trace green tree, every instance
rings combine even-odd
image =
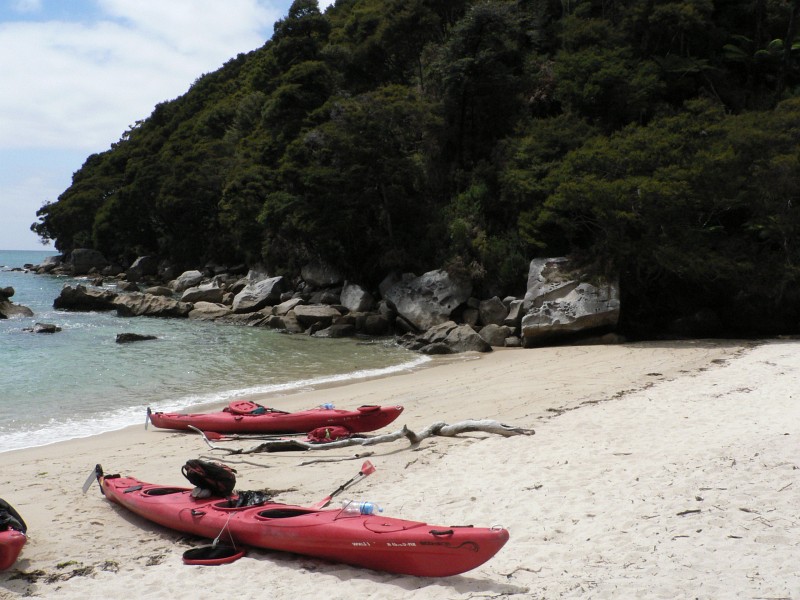
[[[272,181],[274,175],[268,169],[258,166],[248,166],[241,170],[235,170],[223,191],[219,206],[219,216],[221,225],[227,233],[225,237],[229,243],[233,254],[248,264],[258,264],[261,259],[263,228],[259,222],[258,218],[265,200],[275,187]]]
[[[287,262],[289,258],[274,258],[285,250],[279,242],[286,239],[303,240],[302,247],[297,249],[298,261],[306,255],[321,256],[348,272],[373,280],[384,275],[387,269],[413,263],[426,249],[425,221],[430,217],[425,187],[425,157],[430,141],[428,131],[431,125],[430,108],[418,94],[401,86],[389,86],[352,98],[332,98],[320,112],[326,120],[297,139],[289,149],[280,171],[279,191],[271,193],[265,202],[261,217],[269,235],[267,248],[269,263]]]
[[[578,114],[588,119],[597,126],[612,131],[630,122],[646,122],[652,114],[653,107],[662,90],[657,63],[649,60],[641,60],[612,22],[605,19],[588,19],[571,15],[562,20],[563,49],[556,54],[553,71],[555,82],[555,96],[566,111]]]
[[[436,97],[441,99],[445,121],[443,146],[444,158],[457,168],[467,171],[482,160],[489,158],[494,144],[512,131],[523,106],[521,93],[524,88],[522,68],[523,62],[519,44],[520,37],[514,12],[509,4],[495,1],[473,5],[455,26],[442,46],[437,50],[429,68],[429,77],[433,83]]]
[[[344,75],[347,87],[356,93],[368,90],[388,83],[424,86],[423,63],[423,50],[428,43],[443,40],[443,22],[435,4],[429,0],[366,0],[350,5],[346,12],[340,10],[338,20],[335,11],[332,18],[338,26],[332,34],[325,53]]]
[[[71,186],[61,194],[56,202],[46,203],[37,212],[38,222],[32,225],[31,229],[44,240],[54,240],[56,249],[62,252],[68,252],[75,248],[94,247],[93,236],[93,225],[96,213],[123,183],[124,160],[120,160],[120,150],[90,155],[79,170],[73,176]]]
[[[275,60],[278,71],[282,73],[288,71],[293,66],[302,62],[319,60],[321,49],[326,42],[330,31],[330,25],[328,20],[319,10],[317,0],[295,0],[290,7],[286,18],[280,20],[275,23],[270,49]]]

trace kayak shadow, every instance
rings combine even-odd
[[[338,578],[343,584],[357,579],[370,581],[378,585],[391,586],[405,592],[410,593],[423,587],[442,588],[443,593],[453,593],[466,595],[477,594],[498,597],[529,593],[530,589],[525,586],[516,585],[468,574],[463,574],[444,577],[423,577],[378,571],[322,559],[260,548],[248,548],[249,558],[293,567]],[[386,592],[385,597],[400,597],[399,593]]]
[[[0,597],[6,598],[5,593],[13,595],[8,597],[16,597],[21,598],[27,595],[31,584],[37,582],[37,574],[29,571],[32,562],[27,558],[21,556],[10,568],[4,571],[0,571]]]
[[[481,578],[465,574],[452,576],[436,578],[432,577],[396,576],[390,581],[382,581],[381,583],[393,585],[409,593],[422,587],[434,587],[442,588],[443,592],[453,593],[470,597],[477,595],[492,597],[502,597],[530,593],[529,587],[505,583],[488,578]],[[419,582],[429,582],[421,586]]]

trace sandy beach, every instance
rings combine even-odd
[[[487,355],[438,360],[428,368],[372,380],[259,400],[289,411],[331,402],[344,409],[366,404],[402,404],[406,411],[384,433],[406,425],[416,432],[435,422],[486,418],[537,431],[533,436],[502,437],[485,433],[429,438],[413,449],[406,440],[369,447],[377,471],[345,495],[379,503],[385,515],[443,524],[504,525],[511,540],[491,561],[466,574],[439,579],[392,575],[283,553],[254,550],[232,564],[214,567],[183,565],[182,552],[204,541],[152,525],[110,504],[94,485],[85,496],[80,489],[94,465],[156,483],[186,486],[180,468],[189,457],[224,460],[237,469],[238,489],[280,489],[279,502],[313,504],[359,471],[366,448],[231,456],[210,450],[199,436],[135,427],[104,435],[0,455],[0,492],[27,520],[30,538],[15,566],[0,574],[0,598],[238,598],[414,599],[523,598],[800,598],[800,525],[798,519],[800,412],[797,401],[800,352],[799,341],[743,342],[697,341],[501,350]],[[247,448],[256,443],[239,441],[225,446]]]

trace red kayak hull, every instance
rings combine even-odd
[[[0,531],[0,571],[10,568],[15,562],[27,540],[26,534],[14,529],[8,529],[4,531]]]
[[[226,528],[220,542],[289,552],[386,572],[429,577],[451,576],[471,570],[491,559],[509,539],[508,531],[502,528],[484,528],[441,526],[377,515],[344,515],[340,509],[316,509],[275,503],[239,508],[227,508],[229,502],[224,499],[193,499],[188,488],[159,486],[128,477],[107,476],[99,478],[106,498],[146,519],[174,530],[214,539]]]
[[[227,411],[188,414],[156,412],[150,414],[150,421],[155,427],[168,429],[187,430],[192,426],[203,431],[209,431],[226,434],[261,433],[306,433],[319,427],[336,426],[343,426],[353,433],[369,432],[382,428],[396,419],[403,410],[403,406],[363,406],[355,410],[316,408],[292,413],[272,412],[261,414],[237,414]]]

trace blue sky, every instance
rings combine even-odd
[[[148,117],[157,103],[181,96],[198,77],[221,67],[228,59],[261,46],[272,34],[274,22],[286,15],[292,0],[0,0],[0,79],[3,91],[0,95],[0,249],[47,249],[28,228],[36,219],[36,210],[46,202],[53,201],[71,184],[71,176],[90,154],[107,150],[136,121]],[[322,10],[333,2],[319,1]]]

